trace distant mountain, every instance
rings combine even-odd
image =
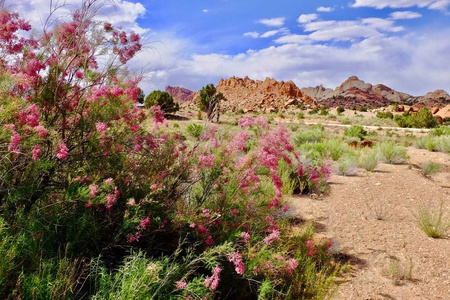
[[[185,88],[179,87],[166,86],[165,91],[171,95],[175,101],[181,104],[188,102],[194,102],[197,97],[197,93]]]
[[[221,79],[216,88],[220,92],[228,99],[220,105],[226,110],[237,111],[241,109],[246,112],[249,111],[260,111],[269,112],[286,108],[295,105],[303,105],[312,107],[316,107],[317,103],[311,98],[303,94],[297,86],[291,81],[286,82],[268,78],[263,81],[257,80],[253,80],[247,77],[243,78],[236,77],[232,77],[228,79]]]
[[[300,89],[304,94],[309,96],[320,104],[329,107],[334,107],[341,106],[345,108],[358,108],[363,106],[370,108],[383,107],[391,103],[408,104],[416,104],[430,107],[444,106],[450,103],[450,97],[445,91],[440,90],[417,97],[404,93],[396,91],[382,84],[373,85],[369,83],[366,83],[355,76],[351,76],[338,87],[334,90],[325,88],[321,85],[314,88],[310,87]]]

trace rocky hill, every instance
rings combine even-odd
[[[175,101],[181,104],[193,102],[198,97],[197,93],[185,88],[179,87],[166,86],[165,91],[171,95]]]
[[[320,86],[313,88],[302,88],[301,91],[315,100],[320,104],[329,107],[334,107],[341,106],[345,108],[358,108],[364,106],[370,108],[383,107],[390,103],[409,104],[419,104],[429,107],[444,106],[450,102],[450,97],[445,91],[440,90],[418,97],[396,91],[382,84],[373,85],[369,83],[366,83],[355,76],[351,76],[338,87],[334,90]]]
[[[222,108],[226,110],[237,111],[241,109],[245,112],[250,111],[261,111],[268,112],[288,108],[295,105],[303,105],[312,107],[316,107],[317,103],[311,97],[304,95],[296,85],[291,81],[276,81],[275,79],[267,78],[263,81],[257,80],[253,80],[247,77],[243,78],[232,77],[228,79],[221,79],[216,88],[220,92],[227,98],[227,101],[222,103]]]

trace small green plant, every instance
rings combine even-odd
[[[351,120],[349,118],[345,118],[341,120],[341,124],[345,125],[349,125],[352,124]]]
[[[427,177],[439,171],[441,167],[442,166],[438,163],[432,161],[428,161],[422,164],[422,174]]]
[[[367,112],[367,107],[363,106],[362,106],[358,108],[358,111],[363,112]]]
[[[322,116],[328,115],[328,113],[329,113],[327,108],[326,107],[322,107],[320,111],[319,115],[323,115]]]
[[[413,269],[414,265],[411,259],[409,263],[407,266],[402,266],[398,260],[394,259],[390,259],[389,263],[383,270],[383,275],[393,280],[395,285],[399,285],[402,281],[407,280],[411,280],[412,278]]]
[[[439,137],[438,136],[436,149],[441,152],[450,154],[450,135],[446,135],[448,136],[443,136]]]
[[[410,115],[407,111],[402,115],[395,115],[394,120],[400,127],[413,128],[434,128],[438,126],[438,121],[433,115],[429,109],[423,107],[420,112],[415,115]]]
[[[368,171],[373,172],[377,166],[379,161],[378,156],[376,151],[369,151],[371,152],[361,154],[358,161],[358,167],[362,168]]]
[[[394,117],[392,113],[390,112],[377,112],[376,117],[382,119],[393,119]]]
[[[350,137],[356,137],[362,140],[363,140],[366,135],[367,135],[367,131],[365,130],[363,126],[359,125],[352,125],[352,126],[344,131],[344,135]]]
[[[297,119],[302,120],[300,119],[304,119],[304,113],[300,112],[297,114]]]
[[[339,175],[346,176],[352,176],[357,175],[358,171],[357,166],[357,158],[353,156],[344,156],[346,157],[341,157],[336,163],[335,161],[334,168],[335,172]]]
[[[198,110],[197,117],[198,120],[202,120],[202,114],[201,110]]]
[[[317,142],[323,139],[324,135],[323,131],[316,129],[311,129],[313,130],[299,131],[295,138],[295,144],[300,145],[307,142]]]
[[[340,105],[337,109],[337,113],[340,114],[346,110],[342,107]]]
[[[319,112],[318,108],[314,108],[312,109],[307,113],[310,115],[317,114]]]
[[[446,126],[441,126],[439,127],[434,129],[432,133],[430,133],[434,136],[443,136],[450,135],[450,127]]]
[[[442,201],[439,208],[438,212],[433,212],[427,207],[423,206],[419,207],[418,211],[414,215],[415,219],[416,217],[417,224],[426,234],[428,236],[432,238],[442,238],[446,236],[447,232],[450,228],[450,220],[445,217],[443,203]]]
[[[192,136],[195,137],[199,137],[201,134],[203,130],[203,126],[198,124],[192,123],[187,128],[188,133]]]
[[[407,153],[406,152],[406,148],[395,144],[391,142],[383,142],[378,144],[377,149],[379,159],[383,162],[389,164],[400,164],[405,162],[408,157]]]

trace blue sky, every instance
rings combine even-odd
[[[141,86],[147,93],[154,89],[164,89],[165,85],[182,86],[196,91],[208,83],[217,84],[220,78],[235,76],[257,79],[272,77],[278,80],[292,80],[300,87],[322,85],[334,88],[353,74],[372,84],[383,83],[395,89],[415,95],[419,95],[438,89],[450,90],[450,0],[319,0],[315,1],[219,0],[152,0],[130,1],[116,0],[116,7],[104,9],[99,17],[145,35],[148,47],[133,61],[133,66],[146,76]],[[22,4],[22,10],[36,22],[46,14],[44,8],[51,0],[35,0]],[[75,5],[80,0],[67,0]]]

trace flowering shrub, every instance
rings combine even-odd
[[[284,293],[296,298],[330,285],[317,279],[338,270],[324,267],[332,259],[320,245],[311,249],[303,245],[304,239],[293,237],[287,224],[289,208],[283,201],[283,181],[279,167],[282,161],[290,167],[300,191],[311,190],[327,181],[330,165],[306,163],[294,149],[290,141],[290,131],[281,125],[271,129],[263,117],[255,118],[246,116],[238,122],[242,130],[229,136],[213,127],[200,128],[195,144],[188,147],[181,138],[181,132],[171,133],[166,128],[167,122],[160,107],[152,107],[153,127],[143,129],[142,122],[148,116],[136,107],[139,78],[131,78],[123,67],[141,48],[139,35],[122,31],[108,23],[100,24],[92,21],[92,12],[98,8],[96,0],[86,0],[70,21],[58,24],[38,37],[23,38],[20,31],[28,31],[32,28],[17,15],[4,10],[0,12],[0,46],[2,53],[0,60],[0,152],[0,218],[12,234],[21,230],[34,251],[24,252],[22,266],[9,273],[0,291],[1,297],[13,294],[19,298],[27,288],[21,285],[20,276],[39,276],[40,260],[34,253],[57,258],[62,248],[67,255],[87,264],[74,264],[74,273],[90,282],[79,287],[68,285],[67,292],[90,285],[89,293],[98,298],[121,294],[121,289],[133,287],[137,278],[144,278],[148,285],[138,285],[138,294],[147,297],[165,298],[169,295],[212,297],[221,293],[240,296],[253,295],[258,288],[240,285],[240,281],[252,279],[251,283],[273,287],[273,297],[280,297]],[[318,276],[307,283],[299,266],[303,263]],[[135,248],[144,252],[126,257]],[[129,282],[127,286],[120,286],[117,282]],[[100,255],[101,263],[94,264]]]

